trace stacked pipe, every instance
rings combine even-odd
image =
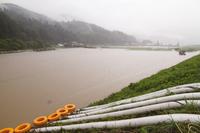
[[[195,104],[196,106],[200,106],[200,83],[195,83],[191,84],[188,84],[177,86],[147,94],[118,101],[107,104],[89,107],[83,108],[78,111],[73,115],[63,117],[63,119],[50,123],[50,126],[48,127],[35,128],[34,131],[39,132],[44,132],[64,130],[84,129],[99,128],[117,128],[130,126],[133,127],[155,124],[163,122],[169,122],[173,121],[178,122],[200,122],[200,115],[196,114],[169,114],[153,116],[149,116],[137,118],[128,119],[124,120],[109,121],[97,122],[92,122],[92,120],[96,120],[109,117],[115,117],[127,115],[140,114],[148,113],[148,112],[161,110],[170,109],[180,108],[188,104]],[[80,122],[84,120],[89,122],[81,124],[73,124],[73,122]],[[51,124],[54,124],[59,123],[65,126],[51,126]],[[69,123],[71,125],[65,125]]]
[[[200,83],[194,83],[190,84],[187,84],[173,87],[158,91],[154,92],[139,96],[126,99],[110,103],[107,104],[94,106],[90,107],[83,108],[80,110],[84,110],[79,112],[84,113],[92,111],[97,110],[104,108],[110,107],[123,104],[127,104],[128,103],[141,101],[151,99],[153,98],[165,96],[172,93],[176,94],[179,93],[190,92],[195,91],[200,88]]]
[[[48,127],[35,129],[35,132],[54,132],[62,130],[71,130],[84,129],[101,128],[113,128],[130,127],[135,127],[147,125],[158,124],[164,122],[168,122],[168,123],[173,121],[178,122],[195,122],[193,123],[199,122],[200,118],[200,115],[190,114],[170,114],[166,115],[161,115],[144,117],[131,119],[114,121],[100,122],[96,122],[80,124],[71,125],[61,126]]]

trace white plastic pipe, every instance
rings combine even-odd
[[[200,85],[199,88],[195,87],[196,88],[187,88],[189,87],[185,88],[187,87],[175,89],[168,90],[170,89],[166,89],[159,91],[147,94],[144,95],[131,98],[119,101],[107,104],[104,105],[97,108],[83,111],[80,111],[79,114],[90,113],[88,112],[98,111],[106,108],[120,105],[125,104],[136,102],[147,100],[154,98],[165,96],[171,93],[180,94],[180,93],[193,92],[199,90],[200,90]]]
[[[170,114],[166,115],[161,115],[145,117],[129,119],[125,120],[110,121],[102,122],[96,122],[80,124],[70,125],[60,126],[48,127],[38,128],[31,131],[40,132],[50,132],[64,130],[70,130],[83,129],[102,128],[114,128],[131,127],[135,127],[147,125],[157,124],[165,122],[169,123],[173,121],[174,122],[191,122],[193,123],[200,122],[200,115],[190,114]]]
[[[119,101],[106,104],[94,106],[83,108],[81,109],[84,110],[89,110],[98,108],[110,106],[118,104],[118,105],[124,103],[126,103],[130,101],[135,101],[133,100],[139,99],[143,100],[143,98],[147,97],[148,99],[152,98],[153,95],[155,99],[156,95],[157,97],[161,97],[159,95],[163,96],[164,94],[167,95],[170,91],[186,87],[191,87],[200,88],[200,83],[192,83],[190,84],[186,84],[173,87],[172,87],[162,90],[147,94],[140,96],[135,97],[122,100]]]
[[[171,91],[172,91],[172,90],[186,87],[191,87],[200,88],[200,83],[193,83],[189,84],[186,84],[172,87],[162,90],[147,94],[145,94],[141,96],[138,97],[145,97],[149,95],[156,95],[158,93],[163,93],[164,90],[164,92],[168,91],[166,92]],[[103,105],[99,105],[83,108],[81,109],[83,110],[88,110],[98,108],[102,106],[109,105],[107,104],[101,104]],[[129,99],[125,99],[118,101],[117,102],[122,102],[126,100],[133,99],[131,98],[127,98]],[[117,103],[115,102],[111,102],[113,103],[108,103],[111,104]]]
[[[133,108],[149,105],[161,103],[166,102],[181,100],[187,100],[185,99],[189,100],[200,99],[200,92],[196,93],[186,93],[174,95],[167,96],[153,99],[143,101],[127,104],[125,104],[117,106],[107,108],[103,109],[90,112],[83,114],[71,115],[64,118],[69,118],[69,119],[73,118],[77,118],[87,116],[98,114],[110,112],[122,110]]]
[[[194,103],[199,106],[200,104],[200,100],[189,100],[185,101],[169,102],[157,104],[145,106],[136,108],[130,109],[119,111],[108,113],[94,115],[77,118],[69,119],[60,120],[52,123],[63,123],[65,124],[74,122],[78,122],[86,120],[94,120],[104,118],[110,117],[114,117],[126,115],[138,114],[145,113],[153,111],[155,111],[167,109],[178,108],[183,106],[187,104],[192,104]]]

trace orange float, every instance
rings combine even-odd
[[[25,123],[21,124],[14,129],[14,132],[17,133],[24,133],[28,132],[31,128],[31,124],[29,123]]]
[[[59,119],[61,115],[62,114],[55,112],[57,113],[53,113],[48,116],[48,120],[50,121],[54,121],[59,120]]]
[[[33,120],[33,124],[36,126],[42,126],[46,124],[47,124],[48,120],[49,119],[45,116],[40,116],[38,117]]]
[[[61,114],[61,116],[65,116],[69,114],[68,109],[64,108],[60,108],[56,110],[56,112]]]
[[[67,110],[68,108],[68,112],[71,113],[75,111],[76,107],[74,104],[68,104],[64,106]]]
[[[1,129],[0,132],[1,133],[14,133],[14,129],[12,128],[3,128],[5,129]]]

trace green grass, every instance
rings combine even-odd
[[[136,83],[131,83],[120,91],[116,93],[111,94],[111,95],[104,99],[91,104],[90,106],[93,105],[98,105],[112,102],[140,95],[156,91],[170,87],[180,85],[189,83],[200,82],[200,55],[198,55],[194,57],[176,65],[172,67],[161,71],[156,74],[155,74]]]

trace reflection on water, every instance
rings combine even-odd
[[[80,107],[85,106],[94,101],[105,97],[114,92],[118,91],[131,82],[135,82],[156,72],[164,68],[167,68],[195,55],[195,53],[191,53],[185,56],[179,56],[175,51],[135,51],[119,49],[89,49],[78,48],[74,49],[65,49],[53,51],[39,52],[29,52],[0,55],[0,63],[1,67],[0,72],[0,119],[1,117],[0,128],[9,126],[13,127],[22,122],[31,122],[32,119],[40,115],[47,115],[67,103],[75,103]]]

